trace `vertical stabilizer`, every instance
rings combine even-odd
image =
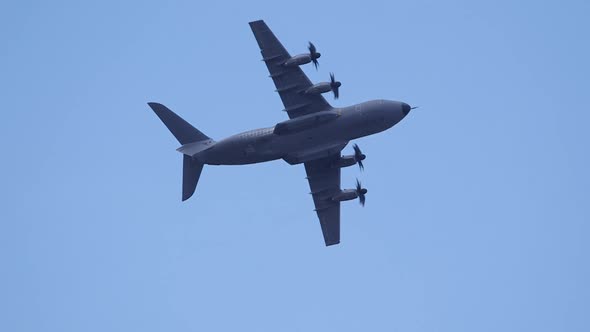
[[[183,146],[179,150],[183,155],[183,173],[182,200],[184,201],[191,197],[194,193],[204,165],[193,158],[192,155],[208,147],[214,141],[179,116],[163,105],[158,103],[150,102],[148,104],[151,108],[170,131]]]
[[[179,116],[163,105],[158,103],[150,102],[148,104],[160,119],[181,144],[185,144],[211,139]]]
[[[183,176],[182,197],[182,201],[184,201],[191,197],[194,193],[204,165],[196,161],[191,157],[187,155],[183,155]]]

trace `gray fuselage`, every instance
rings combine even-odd
[[[215,143],[210,147],[197,153],[193,157],[203,164],[218,165],[239,165],[263,162],[284,158],[288,163],[295,164],[305,162],[332,153],[341,151],[346,145],[351,140],[384,131],[401,121],[408,113],[410,109],[409,105],[402,102],[383,100],[373,100],[343,108],[334,108],[289,120],[272,127],[252,130],[231,136]]]

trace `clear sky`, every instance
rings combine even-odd
[[[590,6],[588,1],[349,1],[282,1],[225,3],[221,1],[95,1],[3,1],[0,5],[0,150],[0,331],[8,331],[472,331],[590,331],[590,203],[589,148]],[[342,204],[342,244],[325,248],[302,166],[290,166],[282,161],[246,166],[205,166],[195,197],[181,203],[181,159],[176,141],[145,103],[161,101],[214,139],[257,127],[270,126],[286,118],[247,22],[263,18],[292,54],[305,52],[310,39],[322,54],[319,72],[309,65],[303,68],[313,81],[327,80],[331,70],[343,84],[335,107],[383,97],[421,106],[390,131],[356,141],[367,155],[363,174],[355,167],[343,170],[342,186],[352,187],[357,176],[369,190],[365,209],[355,201]]]

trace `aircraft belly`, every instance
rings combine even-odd
[[[212,148],[204,152],[202,156],[197,157],[205,163],[217,165],[238,165],[258,163],[273,160],[279,159],[283,156],[274,150],[271,143],[267,140],[262,142],[260,139],[230,139],[219,142]]]
[[[271,134],[257,137],[241,136],[233,136],[218,142],[211,148],[196,156],[202,163],[218,165],[236,165],[258,163],[282,158],[297,163],[301,162],[329,150],[342,149],[350,139],[350,133],[345,122],[335,121],[324,126],[286,135]]]

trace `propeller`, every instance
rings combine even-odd
[[[309,42],[308,48],[310,57],[317,71],[319,64],[320,63],[316,60],[321,57],[321,53],[317,52],[315,45],[311,42]]]
[[[339,87],[342,85],[341,82],[335,80],[335,77],[333,73],[330,73],[330,86],[333,92],[335,99],[338,99],[339,97]]]
[[[355,151],[354,157],[358,164],[361,171],[365,170],[364,169],[364,166],[362,162],[366,157],[361,151],[358,145],[356,144],[353,145],[354,153]]]
[[[365,195],[368,191],[366,190],[368,189],[362,188],[361,184],[357,178],[356,183],[356,192],[358,196],[360,204],[363,206],[365,205]]]

